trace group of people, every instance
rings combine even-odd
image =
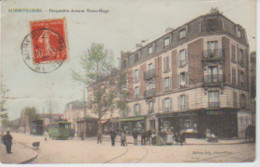
[[[12,140],[12,136],[11,136],[9,131],[7,131],[7,132],[4,136],[4,132],[1,133],[1,143],[5,145],[6,147],[6,152],[9,154],[13,152],[11,152]]]
[[[160,128],[162,129],[158,132],[157,133],[153,130],[147,130],[149,131],[142,130],[142,131],[134,129],[132,133],[132,136],[134,140],[134,145],[138,145],[138,137],[140,134],[141,138],[141,145],[167,145],[178,144],[182,145],[186,141],[185,137],[185,133],[179,132],[174,131],[173,128],[169,129]],[[114,146],[115,146],[115,140],[117,135],[121,136],[120,137],[120,140],[121,146],[126,146],[127,144],[127,140],[126,142],[127,136],[126,138],[127,134],[125,130],[116,131],[114,130],[110,130],[109,134],[110,134],[111,141],[111,145]],[[102,142],[102,132],[99,131],[97,135],[97,144],[101,144]]]

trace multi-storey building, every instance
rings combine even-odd
[[[159,38],[138,49],[133,52],[121,52],[121,70],[128,73],[128,87],[130,95],[128,104],[131,110],[128,116],[120,119],[123,125],[129,129],[141,127],[148,129],[153,129],[160,130],[160,128],[167,125],[172,127],[178,131],[184,131],[199,137],[204,137],[207,128],[220,137],[230,137],[243,136],[245,128],[251,123],[251,116],[248,103],[249,95],[249,47],[246,32],[244,28],[228,19],[223,15],[217,12],[211,13],[198,17],[183,25],[163,35]]]

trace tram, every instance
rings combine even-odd
[[[71,135],[71,122],[70,122],[63,120],[59,120],[61,121],[56,121],[56,122],[50,125],[49,132],[49,137],[53,139],[60,140],[65,140],[69,139],[69,138]]]

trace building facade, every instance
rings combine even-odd
[[[168,126],[172,127],[178,132],[183,131],[192,136],[201,137],[205,137],[206,129],[209,129],[218,136],[223,138],[238,137],[243,137],[245,129],[252,121],[249,100],[249,46],[245,29],[238,24],[236,24],[218,12],[204,15],[194,19],[187,23],[167,33],[155,40],[133,52],[121,52],[121,71],[128,73],[128,89],[130,95],[128,105],[131,111],[128,116],[120,119],[122,126],[126,129],[142,128],[159,130],[163,127]]]

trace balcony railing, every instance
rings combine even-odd
[[[216,74],[212,75],[205,75],[204,78],[204,84],[208,85],[206,86],[213,85],[221,85],[219,84],[223,83],[224,79],[222,74]]]
[[[217,61],[224,60],[224,50],[222,49],[210,49],[208,50],[204,50],[203,53],[203,60],[206,61]]]
[[[155,95],[155,89],[153,88],[151,89],[149,89],[144,92],[144,97],[146,98],[151,97]]]
[[[165,92],[173,90],[172,89],[172,87],[170,86],[166,86],[168,87],[163,87],[163,91]]]
[[[144,72],[144,79],[147,80],[153,78],[155,75],[155,71],[156,70],[152,69],[146,72]]]
[[[166,107],[162,108],[163,112],[172,112],[172,108],[170,107]]]
[[[208,102],[208,108],[211,109],[218,109],[220,106],[220,102]]]

